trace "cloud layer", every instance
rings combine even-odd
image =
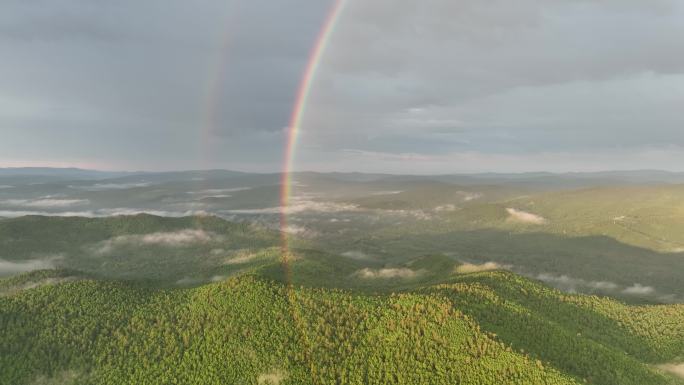
[[[297,153],[297,168],[432,173],[472,171],[587,170],[618,168],[677,168],[684,163],[683,115],[678,111],[684,100],[684,57],[672,53],[684,51],[684,4],[675,0],[621,1],[522,0],[518,1],[383,0],[369,1],[348,0],[330,40],[312,90]],[[0,165],[41,164],[130,169],[209,168],[215,167],[267,171],[280,170],[286,128],[306,62],[332,0],[290,0],[279,2],[260,0],[201,0],[198,4],[177,0],[97,2],[78,0],[42,2],[40,8],[26,1],[8,0],[0,17],[0,43],[5,54],[0,69],[0,122],[4,133],[0,146]]]
[[[89,204],[91,202],[86,199],[68,199],[46,198],[41,198],[37,199],[14,199],[0,200],[0,206],[8,206],[21,207],[47,209],[54,208],[61,209],[76,206],[81,206]]]
[[[185,247],[203,243],[218,242],[224,239],[223,237],[214,233],[197,229],[186,229],[173,232],[159,232],[147,234],[138,234],[118,236],[102,242],[95,247],[95,253],[100,254],[108,254],[112,252],[116,249],[125,246],[153,246],[176,247]]]
[[[10,275],[32,271],[36,270],[47,269],[51,269],[55,267],[55,258],[46,258],[42,259],[34,259],[14,262],[0,259],[0,275]]]
[[[538,215],[520,210],[512,208],[507,208],[506,210],[509,215],[508,221],[528,224],[532,224],[539,225],[544,224],[548,221],[546,219]]]
[[[507,267],[501,265],[495,262],[487,262],[482,264],[478,264],[464,263],[455,267],[455,272],[460,274],[464,274],[480,272],[497,270],[506,269]]]
[[[422,271],[417,271],[406,268],[383,268],[379,269],[365,268],[355,272],[356,276],[363,279],[391,279],[395,278],[402,279],[409,279],[414,278],[418,276],[424,272]]]

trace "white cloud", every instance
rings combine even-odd
[[[205,211],[201,210],[173,211],[126,208],[115,208],[113,209],[104,209],[80,211],[64,211],[56,212],[40,211],[18,210],[0,210],[0,217],[13,218],[32,215],[45,216],[74,217],[97,217],[120,216],[125,216],[142,214],[146,214],[167,217],[201,216],[210,214]]]
[[[372,192],[371,195],[394,195],[399,194],[403,192],[403,190],[397,190],[393,191],[382,191]]]
[[[92,191],[115,190],[122,189],[128,189],[133,188],[146,187],[152,184],[148,182],[132,182],[130,183],[98,183],[88,186],[68,186],[72,188],[85,190]]]
[[[228,259],[225,263],[229,265],[238,264],[242,264],[250,262],[254,260],[258,257],[258,254],[247,251],[243,251],[238,253],[234,256]]]
[[[130,245],[139,246],[149,245],[171,247],[183,247],[198,244],[217,242],[224,240],[224,237],[208,231],[196,229],[185,229],[173,232],[160,232],[145,234],[136,234],[119,236],[99,243],[93,250],[96,254],[108,254],[119,247]]]
[[[434,217],[424,210],[402,210],[404,209],[396,210],[382,210],[382,209],[378,210],[385,214],[390,214],[405,217],[412,217],[419,220],[429,220]]]
[[[464,195],[463,200],[466,202],[472,201],[473,200],[478,199],[482,197],[482,194],[478,193],[461,193]]]
[[[508,220],[514,222],[533,224],[539,225],[544,224],[547,222],[545,218],[535,214],[523,211],[512,208],[507,208],[506,211],[508,212],[509,216]]]
[[[635,284],[622,290],[622,293],[630,295],[642,296],[643,295],[650,295],[655,293],[655,289],[653,287],[649,286],[645,286],[641,284],[637,283],[635,283]]]
[[[55,267],[55,262],[60,258],[56,257],[40,259],[33,259],[14,262],[0,259],[0,275],[8,275],[44,269],[51,269]]]
[[[478,264],[464,263],[460,265],[455,267],[455,272],[460,274],[464,274],[480,272],[498,270],[505,269],[509,267],[498,264],[498,263],[494,262],[487,262],[482,264]]]
[[[291,214],[295,214],[307,212],[332,213],[340,212],[357,211],[359,210],[358,206],[353,204],[306,200],[301,200],[293,197],[290,204],[286,206],[282,206],[256,209],[244,209],[228,210],[229,213],[242,214],[277,214],[282,213]]]
[[[361,260],[365,260],[374,259],[362,251],[352,250],[341,253],[341,256],[347,257],[352,259]]]
[[[564,291],[574,293],[585,290],[614,291],[618,289],[619,285],[609,281],[588,281],[583,279],[575,278],[565,275],[555,275],[546,273],[542,273],[536,276],[537,279]]]
[[[220,239],[220,237],[214,233],[208,232],[203,230],[189,229],[173,232],[161,232],[143,235],[139,238],[141,243],[146,244],[159,244],[173,246],[181,246],[186,244],[199,243],[204,243]]]
[[[79,278],[75,277],[60,277],[58,278],[46,278],[41,280],[35,281],[29,281],[22,284],[11,287],[5,290],[0,290],[0,296],[12,295],[20,291],[33,289],[38,287],[54,285],[69,282],[75,281]]]
[[[49,198],[34,199],[9,199],[0,201],[0,205],[11,206],[35,208],[64,208],[76,206],[86,205],[90,203],[90,201],[86,199],[63,199]]]
[[[360,278],[365,279],[390,279],[394,278],[405,279],[409,279],[414,278],[424,273],[423,269],[417,271],[406,268],[383,268],[379,269],[365,268],[354,273],[354,275]]]
[[[297,235],[305,237],[315,237],[319,235],[319,232],[309,228],[302,226],[290,224],[285,227],[286,228],[280,229],[285,233]]]
[[[199,284],[203,282],[203,279],[190,277],[185,277],[175,281],[176,285],[183,286],[187,286]]]
[[[187,192],[188,194],[195,195],[211,195],[218,194],[220,195],[224,193],[235,192],[250,190],[252,188],[248,187],[238,187],[236,188],[230,188],[208,189],[204,189],[195,191],[191,191]]]
[[[433,210],[437,212],[446,212],[455,211],[459,208],[456,205],[452,204],[444,204],[446,205],[441,205],[434,208]]]

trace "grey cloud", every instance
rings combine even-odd
[[[348,0],[326,50],[309,99],[300,142],[298,169],[349,167],[369,160],[368,154],[394,159],[386,170],[457,172],[466,169],[453,160],[506,159],[505,167],[520,171],[537,164],[529,159],[571,158],[596,152],[591,168],[608,153],[617,156],[603,168],[629,163],[616,155],[654,151],[667,154],[684,145],[680,107],[684,101],[684,44],[684,6],[675,0],[565,0],[477,1]],[[279,170],[288,120],[308,55],[332,1],[200,0],[196,2],[168,1],[9,0],[0,14],[0,48],[5,54],[0,62],[0,164],[54,163],[113,168],[240,168],[259,171]],[[555,169],[581,169],[589,164],[563,160]],[[482,163],[497,169],[498,162]],[[671,167],[672,161],[655,166]]]
[[[514,3],[503,1],[430,1],[418,3],[407,1],[350,2],[331,44],[320,81],[316,84],[311,112],[304,126],[305,142],[330,149],[341,146],[366,151],[431,154],[447,152],[479,152],[485,154],[518,154],[532,152],[565,152],[653,147],[684,143],[680,128],[683,121],[674,104],[684,102],[684,57],[672,54],[684,50],[684,9],[676,1],[551,1],[529,0]],[[372,143],[368,138],[403,138],[403,146]],[[442,142],[435,150],[419,145],[422,141]],[[444,141],[444,133],[450,133],[458,140]]]
[[[6,54],[0,64],[0,101],[11,101],[0,107],[0,126],[9,140],[0,146],[1,162],[44,159],[71,162],[83,158],[82,164],[97,160],[117,168],[127,167],[126,161],[138,156],[135,168],[157,168],[164,164],[180,168],[245,165],[253,169],[268,167],[281,157],[282,139],[281,132],[287,124],[296,88],[307,57],[329,3],[297,0],[287,2],[202,0],[194,2],[152,0],[147,2],[123,1],[115,2],[72,0],[30,2],[13,1],[4,4],[0,22],[0,46]],[[257,145],[266,151],[260,159],[246,149]],[[220,147],[218,151],[206,151],[211,146]],[[149,144],[155,144],[155,151],[149,151]]]
[[[43,269],[51,269],[55,267],[55,261],[60,259],[62,257],[56,256],[40,259],[34,259],[19,261],[9,261],[0,259],[0,276],[9,275]]]

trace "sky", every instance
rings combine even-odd
[[[620,169],[684,170],[684,0],[345,0],[313,82],[295,153],[295,170],[425,173],[556,171],[590,171]],[[3,0],[0,11],[0,166],[69,166],[114,170],[161,170],[218,168],[265,172],[280,171],[289,122],[304,69],[332,2],[328,0],[116,0]]]

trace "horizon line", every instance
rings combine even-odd
[[[484,171],[468,171],[445,173],[409,173],[349,171],[333,170],[334,171],[306,170],[296,170],[290,172],[298,174],[312,173],[321,174],[351,174],[374,175],[409,176],[438,176],[461,175],[479,175],[490,174],[511,175],[534,174],[550,174],[554,175],[573,174],[594,174],[624,172],[656,172],[676,174],[679,173],[684,173],[684,170],[676,171],[664,169],[646,168],[648,169],[613,169],[591,170],[558,171],[540,170],[514,171],[498,171],[494,170]],[[250,171],[226,168],[216,168],[198,169],[194,168],[180,169],[150,170],[141,169],[135,170],[86,168],[75,166],[65,166],[61,167],[49,166],[0,166],[0,170],[69,170],[89,172],[110,173],[141,174],[158,174],[180,172],[230,172],[248,174],[273,175],[278,175],[283,174],[283,170],[277,171]]]

